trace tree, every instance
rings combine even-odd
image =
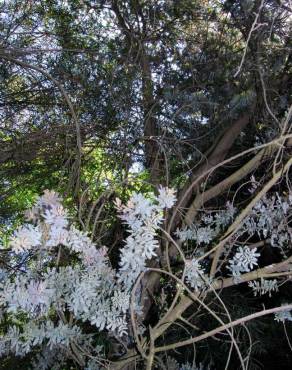
[[[128,342],[122,341],[124,350],[114,357],[107,351],[108,359],[116,361],[112,368],[130,362],[130,355],[146,357],[146,367],[176,366],[175,361],[182,362],[180,356],[164,357],[158,353],[195,343],[217,333],[213,319],[230,326],[231,347],[226,347],[228,340],[223,341],[225,358],[248,369],[248,358],[243,358],[235,337],[247,338],[232,325],[222,321],[225,300],[232,317],[240,316],[238,309],[242,304],[245,292],[237,280],[239,273],[243,283],[257,278],[278,277],[282,283],[289,280],[291,235],[289,213],[289,175],[291,148],[291,113],[289,92],[291,65],[291,51],[289,46],[291,6],[277,1],[146,1],[138,0],[53,2],[49,1],[21,2],[15,0],[1,5],[1,111],[1,180],[3,232],[11,231],[21,218],[20,213],[46,188],[54,189],[66,195],[68,205],[82,228],[90,233],[97,246],[110,245],[109,256],[113,269],[119,269],[125,246],[122,240],[128,237],[127,231],[116,216],[113,200],[117,195],[124,203],[138,191],[146,205],[162,191],[159,185],[176,189],[177,203],[164,214],[163,231],[156,232],[158,258],[149,260],[147,273],[142,271],[138,278],[143,314],[141,320],[148,330],[138,341],[132,314]],[[210,303],[212,319],[198,321],[188,314],[192,308],[208,310]],[[267,286],[278,288],[270,279],[251,282],[255,292],[270,292]],[[249,302],[241,316],[252,318],[272,311],[255,312],[256,304]],[[217,352],[209,340],[210,352],[199,346],[199,358],[214,359]],[[258,270],[250,271],[258,261],[251,246],[257,247],[261,255]],[[217,298],[222,305],[215,318],[213,305]],[[239,298],[235,308],[229,300],[233,293]],[[68,267],[75,260],[69,257],[62,262]],[[201,330],[211,334],[193,332],[199,322]],[[193,339],[184,340],[186,327]],[[202,255],[206,255],[202,266],[197,264]],[[177,320],[183,323],[184,329],[177,329]],[[216,294],[222,287],[228,293]],[[283,238],[277,243],[276,232]],[[247,312],[250,307],[254,309],[250,317]],[[250,258],[254,265],[244,264]],[[255,303],[265,302],[260,296]],[[226,366],[219,361],[219,368]],[[284,221],[279,220],[280,212]]]

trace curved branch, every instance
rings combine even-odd
[[[228,329],[244,323],[254,319],[260,317],[274,313],[279,312],[287,311],[288,310],[292,310],[292,304],[283,306],[277,307],[270,309],[266,309],[246,316],[233,321],[233,322],[223,325],[212,330],[199,336],[183,341],[164,346],[155,348],[155,353],[175,349],[180,347],[195,343],[205,339]]]
[[[248,162],[242,167],[231,175],[208,190],[202,193],[198,194],[190,206],[186,214],[185,218],[185,222],[188,226],[192,223],[197,213],[201,206],[218,195],[222,193],[231,186],[245,177],[259,166],[264,158],[271,156],[278,145],[274,145],[263,149],[259,152]]]

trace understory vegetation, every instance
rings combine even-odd
[[[291,33],[292,1],[262,0],[34,0],[3,0],[0,4],[0,368],[4,370],[143,370],[223,370],[290,369],[292,364],[292,179]]]

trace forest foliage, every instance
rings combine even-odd
[[[88,369],[142,369],[197,370],[290,368],[291,364],[292,275],[291,100],[291,35],[292,3],[287,0],[53,0],[3,0],[0,4],[0,320],[0,369]]]

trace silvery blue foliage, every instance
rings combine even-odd
[[[120,217],[127,227],[128,233],[124,246],[121,250],[118,270],[113,269],[108,259],[106,247],[97,248],[86,233],[77,229],[71,222],[67,212],[62,205],[60,196],[54,192],[46,191],[26,214],[28,222],[16,230],[10,241],[11,257],[20,262],[21,269],[0,270],[0,310],[8,315],[11,324],[0,337],[0,356],[11,354],[23,356],[37,348],[42,354],[35,358],[34,367],[46,370],[45,360],[54,352],[62,353],[63,359],[70,356],[73,344],[77,344],[86,363],[86,354],[90,353],[99,356],[92,343],[92,336],[82,333],[82,322],[96,327],[97,332],[106,330],[116,337],[127,337],[129,329],[129,311],[131,290],[138,276],[147,269],[147,261],[156,257],[159,244],[158,238],[164,217],[164,211],[174,205],[176,198],[173,190],[160,187],[157,195],[147,197],[141,194],[134,193],[125,206],[117,198],[116,205]],[[270,238],[271,245],[286,248],[291,240],[291,228],[288,223],[291,211],[292,197],[286,199],[277,195],[263,198],[254,208],[235,235],[236,239],[244,234],[251,235],[257,234],[261,238]],[[177,236],[183,241],[194,240],[202,252],[233,220],[236,210],[231,204],[227,204],[226,210],[217,212],[206,212],[202,215],[200,223],[177,231]],[[239,277],[242,273],[251,271],[258,263],[259,253],[254,249],[245,246],[239,248],[229,262],[229,269],[234,277]],[[194,290],[203,290],[210,282],[205,270],[197,258],[185,260],[185,281]],[[248,283],[256,295],[270,293],[278,289],[276,280],[262,280]],[[143,329],[139,320],[142,310],[141,293],[137,290],[134,299],[134,310],[138,320],[137,325],[139,331]],[[276,321],[292,320],[291,311],[275,314]],[[181,365],[172,360],[172,365],[182,370],[202,369],[189,364]],[[88,369],[98,369],[99,364],[93,359],[86,364]],[[48,368],[58,370],[58,364],[51,362]],[[59,263],[66,254],[66,263]]]
[[[185,226],[184,228],[176,230],[176,236],[183,242],[191,240],[195,241],[199,245],[206,244],[206,245],[210,244],[219,233],[233,220],[236,210],[231,203],[228,202],[226,205],[226,209],[215,213],[207,212],[203,214],[201,218],[202,222],[196,224],[189,227]]]
[[[209,365],[207,368],[202,365],[204,364],[200,363],[198,366],[194,363],[192,364],[188,362],[186,363],[181,365],[179,369],[180,370],[208,370],[210,369]]]
[[[45,338],[49,339],[48,340],[48,344],[49,348],[53,348],[60,345],[63,346],[68,347],[71,341],[71,339],[75,341],[76,342],[78,342],[78,337],[82,337],[81,330],[78,326],[65,324],[59,321],[58,325],[56,327],[51,321],[47,320],[44,326]]]
[[[51,349],[57,346],[68,347],[71,340],[78,342],[82,337],[80,328],[75,325],[73,326],[59,322],[56,327],[53,322],[48,319],[47,320],[38,324],[36,322],[30,321],[26,324],[24,324],[21,331],[16,325],[9,327],[7,333],[0,338],[0,343],[5,346],[5,353],[14,353],[15,355],[22,356],[30,352],[34,347],[39,346],[45,343],[48,348]]]
[[[12,248],[15,253],[21,253],[28,250],[32,249],[41,245],[41,232],[38,226],[34,226],[29,224],[28,225],[22,226],[16,230],[12,238],[11,239],[10,244]]]
[[[97,362],[93,360],[89,360],[87,364],[87,365],[84,370],[100,370],[100,366],[96,363]]]
[[[196,290],[199,290],[206,286],[206,278],[203,276],[205,272],[203,268],[201,266],[198,260],[194,259],[190,260],[186,260],[185,265],[185,278],[187,282],[190,286]]]
[[[14,283],[7,279],[4,283],[0,283],[1,290],[0,293],[0,305],[5,306],[8,312],[15,313],[19,311],[23,311],[33,316],[37,313],[45,314],[49,308],[54,296],[54,290],[48,287],[47,281],[43,280],[35,280],[31,279],[25,275],[20,275],[15,278]]]
[[[180,364],[173,358],[169,356],[168,355],[167,360],[165,365],[167,366],[167,370],[209,370],[210,368],[210,366],[204,367],[202,363],[201,363],[198,365],[196,365],[194,361],[192,364],[189,362],[183,363],[185,364]]]
[[[291,310],[286,310],[284,311],[276,312],[274,315],[274,317],[275,321],[279,322],[292,321],[292,317]],[[282,306],[284,305],[286,304],[282,304]]]
[[[195,241],[198,245],[204,244],[208,244],[216,237],[217,233],[218,232],[209,225],[207,226],[200,227],[196,226],[193,226],[189,228],[188,227],[184,227],[184,228],[180,230],[176,230],[176,235],[180,240],[184,242],[185,241],[191,240]]]
[[[231,272],[233,276],[238,276],[242,273],[252,271],[253,267],[258,265],[258,258],[260,255],[260,253],[257,253],[255,248],[252,249],[246,246],[242,247],[239,247],[233,258],[229,261],[229,264],[228,268]]]
[[[195,367],[191,364],[188,362],[180,366],[179,370],[197,370],[197,369],[196,365]]]
[[[165,187],[160,186],[158,190],[159,195],[157,196],[158,203],[161,208],[165,208],[169,209],[173,207],[176,201],[176,198],[174,189],[172,189]]]
[[[22,352],[21,348],[22,342],[21,344],[19,340],[20,336],[20,331],[18,327],[14,325],[9,327],[6,336],[1,338],[1,342],[6,351],[14,351],[16,355],[23,355],[23,350]]]
[[[160,187],[158,196],[148,200],[143,195],[134,193],[126,206],[119,205],[120,216],[129,228],[129,236],[121,253],[120,269],[117,273],[109,263],[106,247],[96,248],[89,237],[69,222],[68,212],[62,206],[60,196],[55,192],[45,191],[44,195],[38,198],[32,209],[26,212],[26,219],[34,224],[28,223],[20,227],[13,235],[9,244],[13,253],[22,263],[23,271],[17,270],[11,273],[1,270],[0,291],[0,306],[16,323],[18,315],[25,315],[22,324],[9,326],[7,331],[0,338],[0,356],[11,353],[20,356],[24,356],[36,347],[44,349],[33,363],[34,368],[46,369],[45,361],[53,369],[58,369],[58,365],[48,362],[46,358],[61,347],[64,357],[67,349],[70,353],[72,342],[87,348],[92,337],[82,333],[81,327],[73,323],[78,322],[88,322],[100,331],[105,329],[117,336],[127,336],[129,326],[128,315],[130,300],[130,290],[136,278],[146,267],[146,261],[156,255],[155,251],[159,245],[156,236],[162,222],[164,209],[172,206],[175,201],[174,190]],[[76,261],[73,265],[59,266],[58,262],[64,253],[73,255]],[[87,364],[89,368],[98,368],[93,361]],[[69,312],[71,317],[70,322],[65,318],[64,312]],[[59,256],[57,262],[53,263],[56,255]],[[136,308],[136,312],[139,308],[137,296]],[[51,317],[57,318],[53,323]]]
[[[269,297],[271,297],[271,294],[273,291],[276,292],[278,291],[278,283],[276,279],[270,280],[265,279],[261,278],[260,281],[250,281],[248,284],[248,286],[252,288],[255,296],[260,295],[269,294]]]
[[[165,367],[169,370],[179,370],[179,363],[176,361],[177,360],[169,356],[167,356],[166,360]]]
[[[238,233],[236,234],[241,235],[246,233],[250,236],[256,234],[261,238],[267,240],[274,247],[279,247],[282,249],[288,248],[292,240],[292,230],[288,222],[291,217],[291,212],[292,198],[291,194],[288,196],[281,196],[277,193],[274,195],[265,195],[254,207],[251,213],[244,221]]]
[[[156,238],[156,234],[163,220],[163,212],[164,208],[171,208],[175,201],[174,190],[160,187],[158,197],[153,196],[152,200],[146,198],[141,194],[135,193],[124,207],[117,198],[116,205],[120,213],[120,217],[128,226],[130,235],[126,239],[124,247],[121,252],[120,268],[119,275],[119,280],[126,289],[130,289],[141,272],[145,271],[146,267],[146,261],[156,256],[156,249],[160,246]]]
[[[196,238],[196,232],[193,228],[189,228],[186,226],[182,229],[177,229],[175,233],[178,238],[183,242],[190,240],[195,240]]]
[[[64,361],[65,357],[66,358],[65,354],[63,350],[59,348],[55,349],[51,349],[48,347],[44,347],[41,352],[36,355],[32,362],[32,370],[60,370]]]

